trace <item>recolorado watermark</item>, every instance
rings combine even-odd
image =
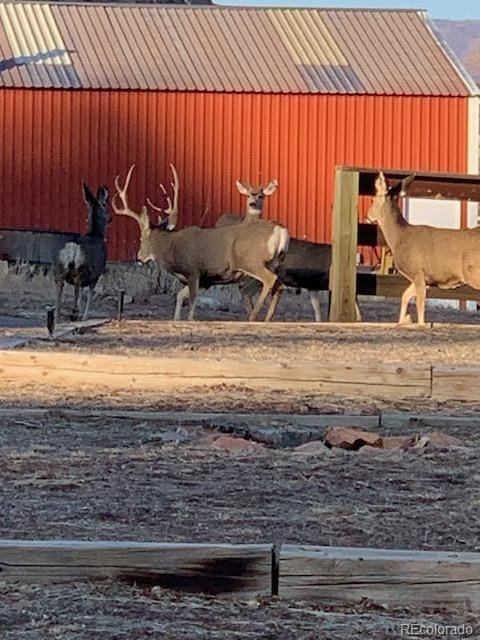
[[[473,637],[474,629],[471,624],[452,625],[432,623],[400,623],[400,636],[403,638],[450,638],[454,637],[461,638],[466,638]]]

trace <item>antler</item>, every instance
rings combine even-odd
[[[167,208],[163,209],[155,204],[147,197],[147,203],[155,210],[162,213],[163,212],[168,216],[168,229],[173,230],[177,224],[178,216],[178,205],[179,183],[178,175],[175,166],[170,162],[170,166],[173,176],[173,180],[170,184],[173,190],[173,200],[168,194],[167,190],[162,183],[158,184],[165,195],[167,203]],[[161,217],[159,221],[161,222]]]
[[[207,201],[202,217],[200,221],[199,226],[202,226],[205,220],[205,219],[209,213],[211,208],[211,205],[210,196],[208,196]]]
[[[120,215],[124,215],[132,218],[137,221],[141,229],[148,228],[150,225],[148,216],[145,205],[143,206],[140,215],[131,209],[128,204],[127,193],[130,181],[135,165],[136,164],[132,164],[127,173],[126,179],[123,187],[120,187],[119,180],[119,175],[116,176],[114,181],[116,192],[113,196],[111,202],[115,214]],[[123,206],[121,208],[117,206],[116,201],[115,203],[117,197],[119,197]]]

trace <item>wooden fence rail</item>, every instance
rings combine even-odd
[[[308,599],[324,605],[356,604],[366,599],[374,605],[383,606],[421,608],[442,607],[480,613],[480,553],[463,553],[285,545],[280,548],[270,544],[250,545],[121,542],[89,541],[46,541],[0,540],[0,574],[3,582],[49,583],[108,578],[146,586],[157,586],[183,592],[213,594],[218,596],[273,595],[288,598]]]

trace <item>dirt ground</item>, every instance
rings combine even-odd
[[[56,417],[54,412],[40,419],[6,418],[0,426],[2,453],[0,460],[0,538],[43,539],[47,538],[232,542],[258,543],[267,541],[326,545],[478,551],[478,524],[480,435],[458,429],[456,435],[465,438],[465,445],[437,450],[348,452],[334,449],[320,455],[301,455],[294,450],[260,447],[254,452],[231,453],[212,448],[216,433],[210,429],[173,423],[122,419]],[[0,630],[3,626],[3,638],[20,640],[118,638],[303,638],[400,638],[400,622],[426,620],[443,624],[461,621],[451,613],[371,609],[366,604],[339,610],[323,609],[308,603],[264,598],[248,600],[224,601],[208,596],[169,592],[151,593],[151,586],[99,582],[40,587],[0,583]]]
[[[356,452],[337,450],[306,456],[292,450],[261,446],[254,452],[233,453],[214,449],[212,425],[181,425],[173,421],[89,417],[89,408],[105,408],[305,414],[376,414],[381,410],[478,416],[480,403],[372,400],[308,393],[262,392],[223,386],[206,390],[200,387],[177,393],[108,393],[98,387],[67,392],[44,385],[1,385],[0,406],[52,408],[42,419],[19,415],[0,420],[0,538],[42,539],[46,538],[255,543],[273,542],[479,552],[478,527],[480,435],[463,425],[453,430],[465,445],[450,448]],[[153,592],[146,585],[103,582],[40,586],[3,583],[0,576],[0,637],[9,640],[178,639],[244,639],[298,640],[369,638],[374,639],[400,638],[400,623],[466,624],[472,618],[443,611],[406,611],[371,607],[368,603],[334,610],[304,602],[267,598],[228,600],[171,591]],[[208,305],[199,307],[198,317],[210,322],[165,323],[173,314],[171,284],[159,281],[152,291],[153,273],[143,270],[132,279],[117,273],[107,274],[94,304],[94,316],[111,317],[116,315],[116,292],[121,285],[133,299],[125,308],[125,321],[53,341],[46,339],[25,347],[80,352],[129,353],[191,358],[286,359],[356,362],[422,362],[478,365],[480,331],[477,327],[420,329],[357,327],[340,331],[312,325],[258,325],[216,324],[214,320],[242,319],[245,315],[233,291],[210,295]],[[43,330],[46,305],[55,299],[51,278],[21,272],[4,274],[0,286],[15,294],[0,297],[0,333],[7,336]],[[280,303],[279,320],[312,319],[308,298],[291,293]],[[361,302],[365,320],[396,321],[399,302]],[[435,307],[428,310],[428,321],[478,324],[478,315]],[[60,406],[84,409],[84,417],[69,418],[57,410]]]
[[[457,616],[440,611],[427,614],[413,611],[383,611],[361,606],[354,610],[324,610],[303,601],[285,601],[272,598],[261,598],[231,602],[206,596],[193,596],[164,592],[158,600],[148,590],[121,584],[100,583],[74,584],[67,590],[61,584],[47,589],[28,585],[17,589],[0,587],[0,628],[3,640],[135,640],[153,639],[164,640],[351,640],[397,640],[410,636],[401,635],[401,625],[411,623],[454,625],[469,624],[476,630],[476,621],[469,616]]]
[[[333,329],[327,324],[269,323],[241,324],[225,322],[166,322],[151,320],[126,320],[120,323],[113,322],[90,331],[55,340],[36,342],[35,349],[118,354],[128,354],[197,359],[230,359],[254,361],[274,360],[279,361],[305,360],[340,363],[403,363],[467,365],[477,366],[480,361],[480,327],[464,325],[454,327],[414,328],[394,326],[357,325]]]
[[[47,589],[28,585],[17,589],[0,587],[0,628],[3,640],[139,640],[152,639],[158,640],[358,640],[401,640],[401,624],[415,623],[432,624],[470,624],[476,629],[476,621],[469,616],[457,616],[440,611],[428,614],[411,611],[383,611],[361,606],[354,610],[324,610],[303,601],[285,601],[272,598],[261,598],[231,602],[206,596],[193,596],[164,592],[158,600],[149,590],[116,583],[73,584],[67,591],[61,584]]]

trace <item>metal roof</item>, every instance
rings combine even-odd
[[[425,12],[414,10],[365,10],[250,8],[239,7],[120,4],[0,2],[0,86],[17,87],[232,92],[466,96],[478,93],[476,86],[435,31]]]

